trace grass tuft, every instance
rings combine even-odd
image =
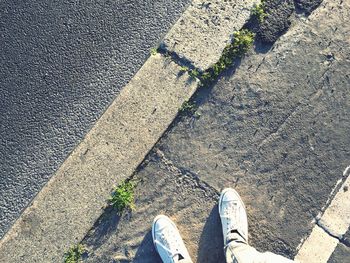
[[[203,83],[207,83],[214,80],[226,69],[231,66],[233,62],[236,58],[243,57],[248,50],[252,48],[255,36],[253,32],[247,29],[243,29],[233,33],[233,39],[232,43],[226,46],[218,62],[213,65],[212,67],[207,70],[201,75],[201,79]]]
[[[64,263],[76,263],[81,262],[81,257],[86,251],[86,250],[83,245],[79,244],[70,248],[68,252],[65,253]]]
[[[181,73],[188,72],[191,70],[186,66],[181,66],[180,69],[180,70]]]
[[[243,29],[233,33],[233,39],[232,43],[226,46],[218,62],[204,72],[200,72],[199,70],[195,69],[190,69],[185,66],[180,67],[180,73],[187,72],[193,78],[197,78],[201,80],[201,87],[205,86],[216,79],[222,72],[232,65],[233,61],[237,58],[243,57],[248,50],[252,48],[254,42],[255,34],[248,29]],[[188,103],[190,102],[185,102],[183,106],[179,109],[182,111],[192,112],[191,108]],[[194,110],[192,113],[196,112]]]
[[[231,52],[238,57],[242,57],[248,50],[252,48],[254,42],[255,34],[256,33],[254,33],[248,29],[242,29],[242,30],[234,32],[233,36],[234,36],[233,42],[229,51],[228,50],[229,54]]]
[[[125,181],[116,187],[111,196],[109,200],[112,206],[118,209],[118,213],[121,214],[124,209],[128,208],[132,209],[135,207],[134,200],[134,193],[135,183],[133,182],[127,182]]]
[[[196,69],[192,69],[194,70],[189,70],[188,73],[192,78],[198,78],[200,75],[199,71]]]
[[[264,0],[262,0],[261,3],[257,4],[255,4],[251,10],[251,16],[256,18],[260,23],[262,23],[267,15],[267,13],[265,11],[265,5]]]
[[[190,101],[185,101],[180,108],[179,111],[182,112],[195,113],[196,109],[196,104],[194,102]]]
[[[150,49],[150,53],[153,57],[154,56],[158,53],[158,48],[153,47],[153,48]]]
[[[180,113],[188,115],[191,115],[195,117],[196,118],[200,118],[201,115],[198,111],[197,113],[197,108],[198,108],[195,101],[193,101],[187,100],[189,101],[185,101],[179,109]]]

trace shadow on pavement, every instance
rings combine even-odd
[[[97,249],[105,243],[112,235],[116,233],[118,225],[120,220],[120,216],[118,214],[118,210],[112,206],[108,206],[105,210],[98,220],[97,220],[92,229],[91,229],[83,240],[82,243],[93,250]]]
[[[223,249],[223,241],[221,223],[220,218],[218,212],[218,208],[216,204],[210,213],[209,217],[207,219],[200,237],[198,250],[197,261],[201,263],[212,262],[216,262],[220,263],[225,261]],[[162,263],[160,258],[154,247],[152,239],[152,235],[151,231],[148,231],[141,243],[139,247],[133,260],[133,262],[138,263]]]
[[[153,244],[152,235],[151,231],[148,231],[137,250],[135,257],[134,256],[133,262],[138,263],[162,263],[162,262],[158,254],[155,249],[154,245]]]
[[[219,206],[215,205],[212,210],[205,224],[200,238],[198,252],[198,259],[197,261],[202,263],[209,262],[213,262],[224,263],[225,259],[223,249],[223,238],[222,233],[221,222],[218,211],[218,207]]]

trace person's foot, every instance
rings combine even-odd
[[[225,246],[232,241],[248,243],[248,224],[246,212],[244,204],[239,195],[234,189],[230,188],[225,188],[221,193],[219,203],[219,212],[222,224],[223,235],[224,239],[224,244]]]
[[[174,263],[179,261],[185,259],[189,262],[191,261],[189,254],[182,239],[178,230],[176,226],[167,216],[163,215],[159,215],[153,220],[152,233],[153,241],[157,251],[161,258],[164,263]]]

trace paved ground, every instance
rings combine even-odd
[[[178,117],[133,175],[133,179],[137,181],[135,210],[118,217],[116,209],[107,207],[81,242],[89,250],[84,256],[84,262],[161,262],[152,244],[150,229],[153,218],[160,213],[169,215],[177,224],[195,262],[223,262],[222,236],[216,203],[221,189],[228,186],[236,187],[246,204],[250,228],[250,243],[260,250],[269,250],[293,258],[297,253],[301,240],[305,239],[315,227],[315,222],[326,208],[335,193],[341,193],[343,200],[348,196],[348,187],[334,187],[349,176],[349,156],[350,100],[348,92],[350,86],[349,67],[350,49],[348,19],[350,15],[350,2],[341,0],[334,1],[326,0],[314,11],[320,1],[295,0],[291,1],[269,0],[268,18],[259,26],[253,22],[247,25],[259,33],[255,50],[220,77],[218,81],[206,89],[200,89],[193,98],[199,107],[196,115],[184,114]],[[322,235],[332,239],[335,249],[328,262],[346,262],[350,256],[349,232],[338,240],[323,219],[326,212],[316,226]],[[43,225],[50,225],[50,220],[40,221],[34,212],[26,214],[14,236],[20,237],[34,235],[34,240],[41,237],[34,232],[44,230]],[[346,230],[350,220],[349,210],[341,210],[345,216],[342,235]],[[112,174],[118,171],[113,165],[107,165],[102,168]],[[37,202],[42,205],[51,204],[47,200],[56,198],[54,192],[45,202]],[[56,210],[65,217],[65,209],[61,204]],[[91,166],[98,167],[93,161],[98,162],[99,158],[93,158]],[[32,256],[28,246],[24,246],[27,254]],[[339,200],[335,206],[335,212],[341,204]],[[23,251],[15,256],[23,257]],[[50,260],[48,252],[46,258],[41,260]],[[75,168],[80,171],[78,161]],[[90,227],[90,222],[83,233]]]
[[[279,39],[271,49],[266,51],[259,46],[257,50],[241,61],[236,71],[227,72],[210,90],[199,92],[196,98],[200,105],[198,111],[200,117],[182,117],[178,119],[156,146],[134,177],[139,181],[136,191],[136,210],[119,218],[109,208],[82,242],[89,248],[89,256],[85,258],[85,262],[160,262],[151,242],[150,227],[154,216],[160,213],[168,214],[177,224],[194,260],[198,262],[223,262],[222,238],[216,204],[220,189],[227,186],[236,187],[246,204],[250,226],[250,243],[261,250],[268,250],[293,258],[302,239],[309,235],[313,226],[312,221],[323,210],[337,181],[342,178],[344,169],[349,166],[349,156],[350,100],[348,90],[350,86],[349,75],[349,28],[346,24],[349,14],[348,6],[344,8],[343,1],[327,1],[306,19],[302,16],[295,18],[289,31]],[[329,262],[345,262],[349,256],[349,244],[342,240]]]
[[[2,63],[0,73],[0,238],[29,202],[41,188],[100,116],[122,88],[142,65],[149,55],[149,50],[158,43],[185,8],[190,0],[170,1],[166,0],[152,1],[131,0],[133,1],[63,1],[29,1],[19,3],[11,1],[1,1],[0,6],[0,39],[1,45],[0,58]]]
[[[223,262],[222,248],[218,213],[215,206],[218,196],[216,191],[204,183],[199,181],[197,177],[189,172],[180,170],[164,157],[162,152],[152,154],[145,168],[140,171],[135,178],[140,181],[136,190],[137,195],[135,212],[131,215],[125,214],[119,219],[115,211],[108,209],[97,225],[88,235],[83,242],[92,252],[85,262],[161,262],[154,249],[150,229],[150,225],[154,217],[161,212],[170,216],[176,221],[192,255],[197,255],[197,244],[201,244],[199,258],[200,262]]]
[[[345,260],[348,260],[350,253],[350,228],[349,230],[345,236],[346,244],[340,243],[339,243],[330,259],[329,259],[328,263],[339,263],[348,262]]]

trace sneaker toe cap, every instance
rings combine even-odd
[[[154,219],[153,228],[154,232],[158,232],[163,230],[164,229],[168,227],[172,227],[172,222],[167,216],[163,215],[159,215]]]
[[[224,193],[222,197],[222,201],[227,202],[231,201],[235,201],[240,200],[238,194],[232,189],[227,189]]]

